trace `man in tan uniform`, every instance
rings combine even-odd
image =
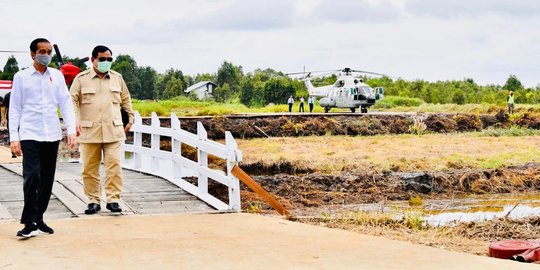
[[[111,50],[105,46],[99,45],[92,52],[92,59],[93,67],[77,75],[70,89],[77,117],[77,129],[78,141],[81,147],[81,153],[83,164],[83,177],[84,191],[89,200],[88,209],[85,210],[85,214],[94,214],[101,210],[100,201],[101,187],[99,169],[103,153],[103,161],[106,175],[105,190],[107,203],[106,208],[113,212],[121,212],[122,208],[118,204],[123,185],[121,162],[121,142],[126,138],[125,134],[130,128],[133,121],[133,113],[130,95],[126,85],[121,75],[110,69],[113,59]],[[121,107],[129,114],[129,122],[124,128],[122,122]]]

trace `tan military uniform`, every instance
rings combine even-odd
[[[99,168],[102,158],[102,152],[106,175],[105,190],[108,203],[118,202],[123,185],[121,163],[121,142],[126,139],[121,117],[120,108],[124,109],[129,115],[129,122],[133,124],[133,113],[130,95],[122,76],[118,73],[111,70],[101,79],[92,67],[77,75],[70,89],[77,117],[82,127],[82,132],[78,140],[81,146],[81,155],[83,163],[83,181],[85,193],[91,203],[100,203],[101,186],[100,181]]]

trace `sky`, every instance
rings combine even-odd
[[[71,57],[89,57],[93,47],[100,44],[108,46],[114,55],[127,54],[133,57],[139,66],[149,66],[161,73],[170,68],[182,70],[184,74],[215,73],[224,60],[242,66],[244,72],[251,72],[257,68],[270,68],[287,73],[305,70],[331,70],[349,67],[355,69],[387,74],[394,78],[431,81],[460,80],[470,78],[482,85],[493,84],[504,85],[509,75],[514,75],[527,87],[540,87],[540,2],[533,0],[338,0],[171,0],[143,1],[139,0],[89,1],[64,0],[44,1],[27,0],[23,1],[0,0],[1,27],[0,50],[28,51],[30,42],[37,37],[43,37],[59,45],[62,54]],[[27,67],[32,63],[29,53],[16,53],[19,67]],[[10,54],[0,52],[0,69],[4,66]]]

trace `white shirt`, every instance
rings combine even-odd
[[[62,139],[62,132],[57,110],[59,105],[68,134],[75,135],[75,118],[74,109],[70,93],[67,88],[63,74],[58,70],[48,67],[43,75],[32,66],[15,74],[13,81],[10,100],[9,111],[9,123],[10,141],[32,140],[41,141],[57,141]]]
[[[314,99],[311,97],[308,98],[308,103],[311,104],[315,103],[314,102]]]
[[[304,103],[304,98],[302,96],[300,99],[300,103]]]
[[[288,104],[294,104],[294,100],[292,97],[288,99]]]

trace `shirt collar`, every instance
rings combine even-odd
[[[41,75],[41,73],[35,68],[33,64],[29,67],[29,68],[31,72],[31,74],[37,74]],[[49,73],[50,67],[47,67],[43,75],[50,75],[50,71]]]

